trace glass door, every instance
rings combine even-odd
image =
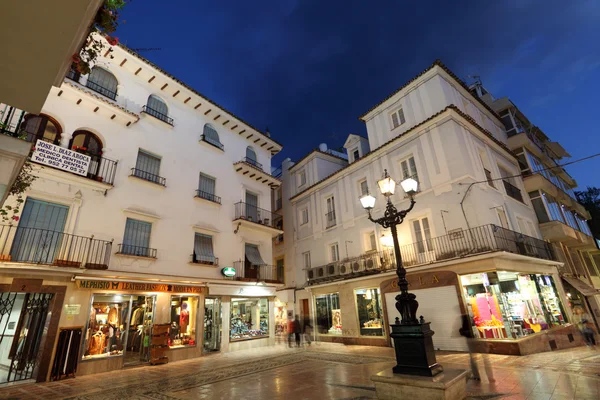
[[[132,296],[130,320],[124,364],[131,365],[148,362],[150,358],[150,353],[152,329],[154,318],[155,296]]]
[[[220,351],[222,323],[221,306],[221,298],[205,298],[204,330],[204,334],[203,349],[204,353],[207,353]]]

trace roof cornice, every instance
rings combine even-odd
[[[302,163],[313,155],[318,155],[318,154],[326,156],[343,162],[348,163],[348,160],[345,159],[326,152],[324,152],[318,149],[314,149],[308,153],[298,161],[291,167],[287,170],[291,172],[293,170],[300,168],[301,164]]]

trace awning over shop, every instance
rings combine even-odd
[[[248,260],[254,265],[266,265],[261,256],[257,245],[247,244],[245,246],[245,255]]]
[[[600,290],[596,289],[575,277],[567,277],[563,276],[562,279],[565,281],[578,291],[585,296],[589,296],[600,295]]]

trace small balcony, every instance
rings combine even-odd
[[[280,215],[247,203],[240,201],[234,205],[234,219],[233,221],[235,225],[240,224],[253,229],[257,229],[270,232],[274,236],[276,236],[283,233],[283,231],[277,227],[277,220],[282,217]]]
[[[515,186],[506,180],[503,179],[503,182],[505,190],[508,196],[523,203],[524,202],[522,194],[520,190]]]
[[[215,195],[211,193],[205,192],[204,191],[198,189],[196,192],[195,198],[203,199],[217,204],[221,204],[221,197]]]
[[[325,225],[326,229],[328,229],[336,226],[336,216],[335,211],[332,211],[325,214]]]
[[[174,125],[174,121],[171,117],[151,108],[146,105],[145,104],[142,108],[142,113],[144,113],[152,116],[172,126]]]
[[[79,236],[57,231],[8,225],[0,225],[0,262],[22,263],[51,265],[62,267],[93,269],[107,269],[109,264],[112,246],[112,241],[97,240],[92,237]]]
[[[243,159],[233,164],[235,169],[240,175],[244,176],[249,179],[257,181],[266,185],[271,188],[275,188],[281,186],[281,180],[268,173],[264,171],[261,164],[254,160],[244,157]]]
[[[118,249],[116,254],[123,255],[138,257],[153,258],[157,258],[157,249],[138,246],[131,245],[127,244],[119,244]]]
[[[487,253],[500,252],[507,252],[547,260],[556,260],[551,244],[539,239],[535,238],[491,224],[401,246],[400,250],[403,266],[407,268],[464,258]],[[309,285],[336,280],[341,280],[391,271],[396,268],[393,250],[386,250],[381,252],[372,251],[356,257],[308,269],[306,277]]]
[[[154,183],[161,186],[166,186],[166,178],[135,168],[131,168],[131,172],[130,176],[134,177]]]
[[[203,142],[204,142],[221,150],[224,150],[224,145],[217,140],[215,140],[205,135],[201,135],[200,137],[200,141]]]
[[[98,93],[112,100],[117,100],[117,94],[116,92],[105,87],[95,82],[89,80],[89,76],[85,81],[82,78],[81,74],[75,71],[71,70],[67,73],[66,77],[71,80],[78,83],[83,85],[97,93]]]
[[[284,283],[283,271],[277,269],[277,267],[272,265],[255,265],[242,261],[233,262],[233,266],[236,272],[235,276],[228,278],[232,280],[254,282],[277,283]]]

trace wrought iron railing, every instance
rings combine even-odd
[[[336,218],[335,211],[332,211],[325,214],[326,225],[326,229],[336,226]]]
[[[119,244],[117,254],[129,255],[134,256],[153,258],[157,258],[157,249],[145,247],[126,244]]]
[[[211,138],[205,135],[201,135],[200,138],[200,140],[205,142],[222,150],[224,150],[224,145],[217,140]]]
[[[170,125],[174,125],[174,121],[171,117],[151,108],[146,105],[145,104],[142,108],[142,112],[152,116]]]
[[[131,176],[132,176],[145,180],[164,186],[166,186],[166,178],[147,172],[140,169],[135,168],[131,168]]]
[[[278,271],[277,267],[273,265],[257,265],[249,264],[243,261],[237,261],[232,264],[236,272],[233,277],[229,277],[229,279],[234,280],[257,281],[277,283],[283,283],[284,279],[282,271]]]
[[[200,198],[216,203],[221,204],[221,197],[215,195],[198,189],[197,191],[196,189],[196,196],[194,197]]]
[[[117,94],[117,92],[111,90],[95,82],[89,80],[89,77],[86,83],[86,87],[112,100],[116,100]]]
[[[245,156],[242,160],[243,162],[248,164],[252,166],[261,170],[263,169],[263,168],[262,164],[253,159],[246,157]]]
[[[409,244],[400,247],[403,267],[411,267],[467,257],[490,252],[503,251],[548,260],[557,260],[551,245],[545,241],[494,225],[490,224]],[[357,257],[307,269],[307,281],[311,284],[329,280],[346,279],[362,275],[384,272],[395,269],[395,259],[392,249],[381,252],[370,252]]]
[[[79,236],[51,230],[8,225],[0,225],[0,261],[53,265],[65,267],[96,269],[107,269],[109,264],[112,245],[112,241],[99,240],[92,237]]]
[[[281,217],[280,215],[247,203],[243,202],[239,202],[234,205],[235,207],[235,220],[241,219],[257,223],[258,224],[276,228],[276,219]]]
[[[524,202],[522,194],[520,190],[516,187],[506,180],[503,179],[504,186],[507,194],[511,197],[521,202]]]

